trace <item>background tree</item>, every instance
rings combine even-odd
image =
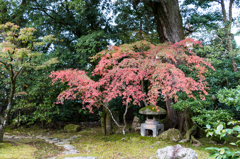
[[[112,29],[110,23],[111,17],[106,18],[102,11],[103,8],[107,9],[107,3],[102,3],[102,6],[100,0],[88,1],[57,1],[22,0],[15,3],[14,1],[4,1],[1,5],[3,9],[0,16],[5,20],[1,22],[9,21],[16,22],[18,19],[18,24],[21,24],[20,27],[33,27],[38,29],[34,34],[37,36],[42,36],[51,34],[58,38],[59,40],[52,43],[46,43],[39,51],[43,53],[46,59],[58,56],[59,64],[47,68],[45,72],[41,70],[26,69],[20,81],[17,85],[17,90],[26,92],[28,94],[17,97],[28,103],[29,109],[36,110],[42,110],[40,105],[44,105],[45,108],[52,111],[43,111],[46,117],[46,112],[49,112],[48,116],[46,120],[38,115],[35,116],[29,115],[27,119],[24,114],[28,112],[24,112],[27,108],[23,108],[19,105],[15,105],[18,110],[22,112],[20,119],[22,124],[28,121],[32,121],[29,124],[35,121],[43,120],[43,124],[46,121],[62,121],[60,119],[65,122],[72,121],[77,122],[85,120],[85,119],[80,118],[89,112],[80,112],[79,108],[82,104],[77,101],[71,101],[67,102],[62,106],[49,104],[55,101],[54,97],[61,92],[61,89],[51,85],[48,81],[48,72],[62,68],[78,68],[90,70],[97,62],[91,62],[88,57],[93,56],[98,52],[105,48],[108,43],[110,35]],[[47,95],[46,93],[46,89],[55,90]],[[4,84],[0,89],[5,88],[2,91],[6,92],[7,88]],[[52,112],[59,112],[60,109],[60,115],[49,113]],[[90,116],[88,120],[98,120]],[[37,63],[45,62],[40,60]],[[5,102],[7,97],[3,97]],[[72,118],[75,116],[74,121]],[[16,102],[20,104],[22,102]]]
[[[159,43],[159,39],[158,34],[156,28],[157,28],[157,24],[154,18],[152,11],[148,6],[143,3],[140,4],[134,7],[134,6],[130,1],[126,1],[122,2],[117,1],[114,5],[116,7],[112,10],[117,13],[116,20],[115,18],[115,23],[118,25],[114,28],[116,28],[116,32],[118,39],[116,45],[121,44],[127,43],[131,43],[142,40],[146,40],[150,42],[155,44]]]
[[[9,80],[10,94],[9,93],[8,104],[6,110],[4,111],[4,115],[1,119],[0,132],[0,142],[4,141],[3,140],[4,129],[5,129],[11,110],[13,107],[13,99],[17,94],[15,93],[16,87],[16,82],[18,79],[19,75],[23,72],[26,67],[34,67],[38,69],[39,68],[44,67],[56,62],[56,59],[52,59],[38,66],[35,66],[33,59],[39,56],[41,56],[41,53],[34,51],[35,50],[37,45],[35,44],[34,46],[35,39],[33,35],[34,31],[37,31],[33,28],[23,28],[19,30],[19,26],[12,24],[14,23],[7,23],[3,25],[0,25],[1,35],[3,41],[1,44],[0,59],[1,67],[3,71],[7,72]]]
[[[56,42],[55,41],[54,46],[47,46],[53,49],[52,54],[59,57],[60,63],[58,67],[67,68],[83,68],[87,66],[79,62],[83,61],[82,57],[85,56],[88,61],[88,57],[92,56],[94,52],[98,52],[102,50],[108,43],[106,40],[108,33],[110,37],[111,27],[109,23],[111,19],[106,17],[102,12],[101,8],[108,4],[106,3],[101,6],[101,0],[73,1],[65,0],[67,1],[53,0],[42,1],[34,0],[29,3],[29,20],[34,21],[34,23],[29,23],[28,26],[35,27],[38,31],[38,35],[42,36],[51,34],[60,40]],[[94,41],[99,41],[100,45],[94,47],[94,51],[89,52],[81,52],[81,56],[78,56],[80,52],[76,50],[76,47],[79,47],[78,41],[85,36],[85,42],[87,34],[89,39],[96,38]],[[105,36],[98,36],[104,32]],[[89,48],[93,48],[88,42]]]
[[[14,1],[6,0],[1,0],[0,3],[0,24],[4,24],[8,22],[10,22],[14,23],[19,26],[25,26],[27,22],[27,20],[24,16],[24,14],[26,14],[28,10],[28,4],[31,0]]]
[[[232,31],[232,27],[234,23],[236,20],[233,16],[233,8],[234,8],[238,9],[240,1],[238,0],[231,0],[227,1],[221,0],[214,1],[214,0],[201,1],[197,1],[185,0],[182,6],[186,6],[190,5],[194,6],[195,14],[200,14],[198,13],[202,11],[197,12],[198,8],[206,10],[210,8],[214,11],[206,11],[199,17],[206,17],[205,19],[201,20],[203,18],[197,18],[194,16],[188,16],[186,22],[189,24],[187,25],[193,27],[189,30],[194,30],[194,27],[196,30],[196,21],[203,22],[205,25],[204,21],[211,19],[217,22],[214,26],[212,23],[207,24],[208,29],[213,30],[217,30],[219,31],[215,33],[215,42],[219,41],[216,43],[221,44],[221,47],[225,48],[225,57],[230,58],[232,63],[232,65],[234,72],[238,72],[238,69],[237,64],[234,58],[236,57],[236,53],[234,50],[234,43]],[[211,14],[215,14],[209,18]],[[218,9],[213,9],[213,8],[217,8]]]

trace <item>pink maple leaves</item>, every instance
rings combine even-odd
[[[164,44],[157,46],[145,41],[142,41],[131,44],[125,44],[118,47],[114,46],[97,54],[97,55],[91,58],[96,59],[100,58],[101,59],[91,75],[100,75],[101,78],[97,81],[94,81],[89,78],[84,71],[74,70],[71,69],[54,72],[49,76],[53,79],[53,83],[60,79],[63,82],[68,82],[69,89],[65,90],[58,96],[58,100],[75,99],[82,99],[83,104],[89,103],[85,106],[91,110],[93,106],[99,106],[117,97],[122,97],[124,104],[131,102],[140,105],[141,101],[146,100],[149,105],[149,103],[156,104],[158,96],[162,95],[166,98],[175,98],[177,101],[177,92],[181,91],[186,93],[190,97],[194,97],[193,92],[197,91],[198,93],[207,95],[207,88],[204,75],[208,68],[215,69],[206,60],[198,56],[192,52],[190,47],[194,45],[200,45],[200,42],[191,39],[187,39],[175,44]],[[196,81],[192,78],[186,76],[182,70],[177,67],[180,65],[186,65],[191,70],[195,71],[199,80]],[[148,89],[146,92],[146,87],[143,85],[144,81],[149,81],[147,85]]]

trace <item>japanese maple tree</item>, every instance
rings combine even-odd
[[[8,86],[10,90],[8,98],[8,104],[5,111],[3,115],[0,115],[0,142],[4,141],[3,140],[3,136],[5,128],[8,122],[9,116],[13,107],[14,98],[17,94],[21,94],[26,92],[16,92],[16,83],[19,77],[25,68],[31,68],[40,69],[50,65],[57,62],[56,58],[53,58],[40,65],[35,61],[34,61],[37,57],[41,57],[42,53],[37,51],[37,48],[45,44],[50,42],[54,39],[51,35],[46,37],[42,37],[42,42],[37,42],[37,39],[33,36],[36,29],[32,28],[20,28],[12,23],[8,22],[8,23],[0,25],[0,68],[3,73],[7,75],[9,81],[5,85],[6,89]]]
[[[130,44],[125,44],[118,47],[116,46],[112,46],[92,57],[92,61],[101,58],[98,64],[92,73],[93,76],[98,75],[101,77],[98,81],[94,81],[89,78],[84,71],[68,69],[51,73],[50,77],[53,78],[53,83],[58,80],[68,83],[69,88],[58,95],[58,102],[62,102],[65,100],[82,99],[84,107],[85,107],[92,111],[93,106],[99,107],[102,105],[109,111],[116,125],[121,126],[114,118],[108,106],[109,101],[117,97],[122,97],[125,108],[125,112],[123,117],[125,125],[123,128],[123,133],[126,126],[125,116],[129,106],[129,102],[140,105],[141,100],[147,105],[151,103],[156,105],[158,99],[157,98],[162,95],[167,102],[170,98],[177,102],[178,97],[177,92],[181,91],[186,93],[188,97],[195,98],[193,94],[194,92],[198,92],[203,100],[205,95],[207,95],[207,90],[209,89],[205,80],[204,74],[209,68],[214,69],[211,64],[191,51],[192,45],[201,45],[200,42],[189,38],[174,44],[166,43],[158,45],[154,45],[146,41],[141,41]],[[197,80],[186,76],[182,70],[177,67],[180,65],[186,65],[190,70],[195,71]],[[168,115],[171,115],[172,109],[168,103],[167,108]],[[144,81],[149,81],[148,89],[146,90],[144,85]]]

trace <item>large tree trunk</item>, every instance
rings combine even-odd
[[[184,33],[182,23],[182,18],[180,14],[179,5],[178,0],[163,0],[155,1],[145,0],[144,2],[149,6],[152,8],[154,16],[157,22],[157,29],[161,43],[168,42],[176,43],[184,39]]]
[[[180,13],[178,0],[142,0],[145,4],[151,8],[152,8],[153,14],[157,23],[157,29],[159,36],[160,41],[161,43],[168,42],[175,43],[180,41],[184,39],[184,34],[181,14]],[[177,128],[182,132],[187,132],[192,125],[192,122],[188,111],[179,112],[175,111],[171,106],[173,102],[173,99],[167,99],[166,101],[167,113],[167,117],[165,121],[164,120],[165,129],[173,128]],[[138,3],[140,3],[140,0],[134,0],[134,6],[137,6]]]
[[[184,39],[184,33],[182,23],[182,18],[180,14],[179,5],[178,0],[164,0],[154,1],[144,0],[145,4],[152,8],[154,16],[157,22],[157,29],[161,43],[168,42],[176,43]],[[191,124],[188,124],[189,119],[188,118],[187,113],[186,111],[180,112],[175,111],[171,106],[173,102],[173,99],[167,99],[166,101],[167,113],[167,117],[164,123],[165,127],[165,129],[173,128],[177,128],[181,131],[187,131],[187,130]]]
[[[185,133],[192,127],[193,123],[191,119],[192,115],[191,112],[190,112],[186,110],[179,112],[175,111],[171,106],[173,103],[173,99],[167,99],[166,102],[167,112],[167,116],[164,122],[164,127],[166,130],[170,128],[177,128],[180,132]]]
[[[172,99],[168,99],[166,100],[167,116],[164,122],[164,127],[165,129],[174,128],[177,126],[177,113],[171,106],[173,102],[173,101]]]

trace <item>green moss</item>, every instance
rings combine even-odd
[[[26,159],[30,159],[35,158],[34,156],[34,152],[38,149],[30,145],[25,144],[21,144],[11,143],[7,142],[9,143],[4,143],[0,148],[0,158],[3,159],[16,158],[21,159],[19,158]]]
[[[99,159],[112,158],[118,159],[125,158],[131,158],[135,159],[142,158],[149,158],[156,155],[157,149],[163,148],[167,146],[173,146],[179,143],[175,143],[168,140],[162,141],[157,141],[156,138],[144,136],[141,136],[139,132],[137,133],[127,133],[125,136],[121,134],[116,134],[105,136],[102,135],[100,127],[96,127],[83,130],[77,133],[64,133],[59,131],[53,132],[51,136],[58,136],[58,138],[68,138],[74,135],[82,135],[71,142],[71,145],[75,146],[80,153],[78,154],[71,154],[61,155],[61,150],[56,146],[52,144],[46,144],[42,141],[34,140],[22,140],[15,144],[10,144],[10,146],[5,146],[6,143],[0,144],[0,158],[5,158],[7,153],[11,158],[21,158],[22,154],[27,158],[47,158],[47,153],[50,156],[54,156],[60,155],[56,159],[64,159],[65,157],[86,156],[93,156]],[[179,144],[186,148],[190,148],[196,151],[200,159],[208,158],[209,152],[204,149],[207,147],[229,147],[231,151],[235,149],[240,150],[240,148],[228,144],[222,145],[216,145],[211,141],[207,138],[201,138],[202,146],[196,148],[189,143],[181,143]],[[27,133],[25,129],[17,129],[18,133]],[[42,135],[47,135],[50,131],[49,131]],[[21,149],[21,152],[16,150]]]
[[[78,151],[80,151],[81,156],[91,156],[95,157],[99,159],[112,158],[118,159],[125,158],[131,158],[135,159],[142,158],[150,158],[156,154],[157,149],[163,148],[167,146],[173,146],[177,144],[168,140],[164,141],[157,141],[156,138],[144,136],[141,136],[140,133],[127,133],[125,136],[121,134],[117,135],[116,134],[105,136],[101,135],[101,128],[91,128],[93,129],[84,130],[78,133],[83,136],[73,141],[71,144],[76,147]],[[205,146],[205,142],[201,147],[196,148],[189,143],[179,144],[185,147],[192,148],[198,153],[199,159],[203,159],[208,157],[209,153],[205,151],[205,147],[213,146],[216,146],[209,143]],[[61,155],[56,159],[63,159],[66,157],[75,157],[80,155],[78,154],[74,155]],[[205,139],[208,140],[210,139]]]
[[[147,106],[140,109],[139,112],[146,111],[144,110],[149,109],[151,111],[156,113],[157,112],[166,113],[166,110],[160,107],[155,107],[157,106],[149,105],[151,106]],[[157,111],[158,110],[160,111]]]
[[[69,132],[77,132],[81,130],[81,127],[79,125],[69,124],[64,127],[64,131]]]
[[[35,158],[39,158],[39,159],[43,158],[47,158],[56,156],[60,154],[61,154],[61,152],[65,149],[62,147],[60,147],[53,144],[50,144],[42,140],[37,140],[39,141],[34,141],[28,142],[26,143],[37,148],[37,152],[36,150],[34,153]]]
[[[4,143],[0,144],[0,157],[1,159],[8,158],[31,158],[29,159],[35,158],[39,158],[39,159],[43,158],[47,158],[56,156],[60,154],[64,149],[63,147],[59,147],[53,144],[50,144],[42,140],[36,139],[23,139],[19,140],[13,141],[8,141]]]
[[[21,127],[13,129],[6,128],[5,130],[6,134],[13,135],[39,135],[49,133],[52,131],[49,129],[42,129],[38,126],[36,125],[32,125],[28,128]]]
[[[182,138],[182,136],[179,130],[173,128],[171,129],[167,129],[169,130],[165,131],[155,138],[158,140],[169,140],[173,142],[176,142],[181,140]]]

